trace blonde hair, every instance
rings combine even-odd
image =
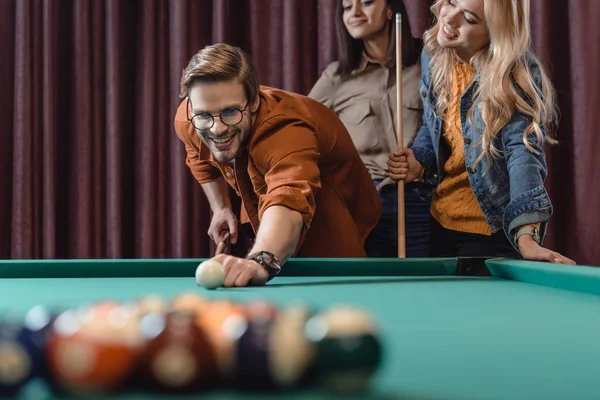
[[[531,50],[530,27],[529,23],[530,7],[529,0],[484,0],[484,15],[490,39],[490,46],[476,54],[469,62],[478,70],[478,88],[474,94],[473,105],[468,114],[468,121],[473,127],[473,110],[480,103],[484,127],[481,140],[482,153],[475,162],[477,163],[485,156],[489,162],[491,156],[500,156],[501,152],[494,144],[494,140],[499,131],[508,123],[516,112],[523,114],[530,120],[530,124],[523,133],[523,142],[530,151],[538,153],[545,141],[549,143],[556,143],[550,134],[558,116],[555,100],[555,90],[546,72]],[[430,7],[435,17],[435,25],[423,34],[425,48],[430,57],[431,82],[434,92],[438,96],[436,107],[441,116],[452,98],[452,72],[456,62],[454,50],[440,47],[436,39],[440,24],[439,15],[441,7],[446,0],[438,0]],[[535,81],[533,76],[536,72],[540,77],[541,88]],[[535,147],[529,139],[531,135],[535,136]],[[531,71],[532,61],[538,71]]]
[[[249,56],[244,51],[237,47],[222,43],[207,46],[195,54],[190,60],[183,72],[180,83],[180,98],[187,97],[191,86],[196,82],[219,82],[236,81],[242,84],[248,101],[252,102],[258,94],[259,88],[257,73]]]

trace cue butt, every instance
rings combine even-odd
[[[229,237],[230,235],[228,231],[219,242],[216,249],[215,256],[223,253],[228,243]]]

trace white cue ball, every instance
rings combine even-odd
[[[196,284],[203,287],[207,289],[215,289],[224,285],[225,273],[223,266],[219,262],[212,260],[208,260],[203,262],[197,267],[195,275],[196,280]]]

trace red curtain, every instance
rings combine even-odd
[[[178,85],[181,72],[191,55],[207,44],[223,41],[242,47],[250,53],[256,63],[261,83],[307,94],[322,69],[335,58],[334,9],[337,0],[1,0],[0,5],[0,258],[109,258],[208,257],[213,248],[206,234],[211,213],[201,190],[185,167],[183,147],[174,134],[172,120],[178,101]],[[532,0],[532,25],[535,51],[549,67],[558,92],[562,119],[559,132],[560,144],[548,149],[550,172],[548,185],[555,208],[547,244],[583,264],[600,265],[599,226],[600,181],[592,158],[600,143],[591,121],[598,112],[600,88],[596,72],[600,67],[599,55],[593,44],[600,39],[600,16],[594,0]],[[418,38],[429,23],[429,1],[405,0],[414,35]]]

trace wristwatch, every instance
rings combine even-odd
[[[261,265],[268,272],[269,276],[268,280],[270,280],[281,272],[281,264],[277,257],[272,253],[265,251],[260,251],[255,253],[254,253],[247,256],[246,259],[255,261]]]
[[[534,241],[535,240],[539,245],[540,243],[540,237],[539,230],[535,227],[527,226],[523,226],[516,232],[515,237],[515,242],[518,243],[518,240],[520,236],[525,235],[531,235]]]

